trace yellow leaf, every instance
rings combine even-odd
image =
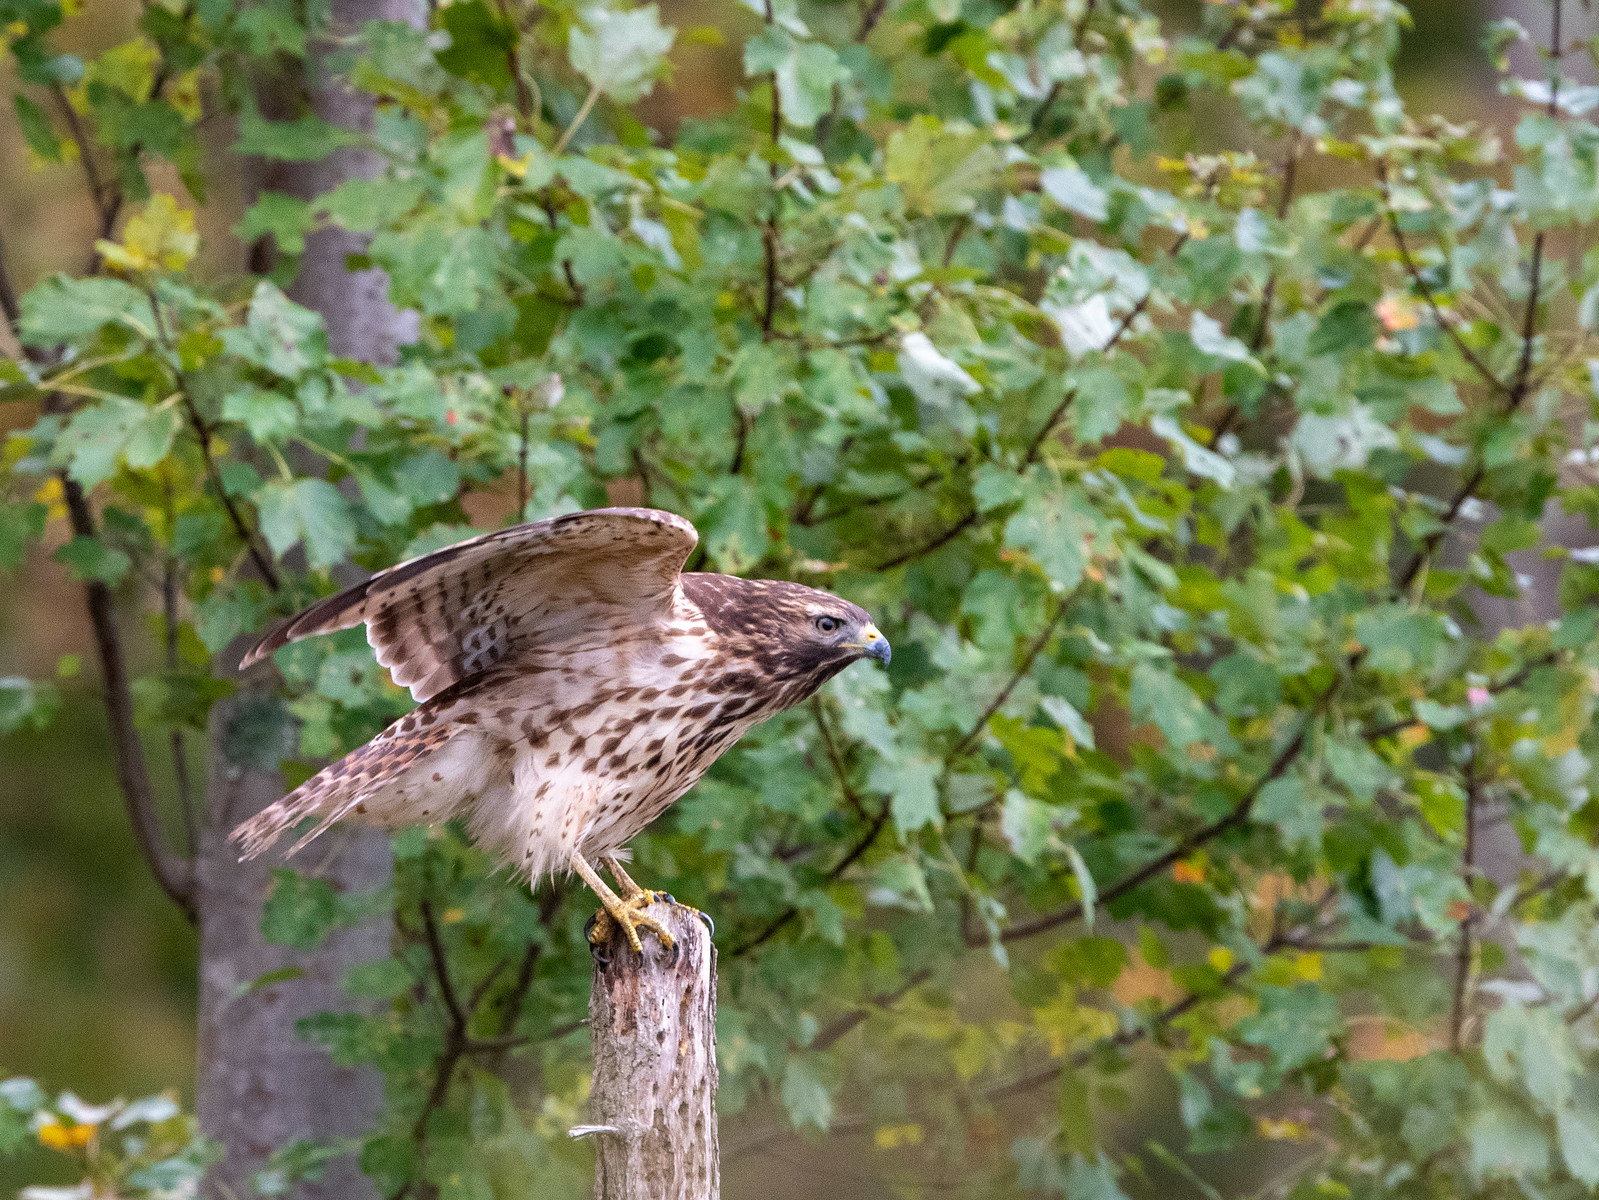
[[[1318,952],[1307,952],[1299,955],[1294,962],[1295,972],[1299,978],[1307,982],[1316,982],[1321,980],[1323,976],[1323,955]]]
[[[905,1124],[879,1127],[874,1133],[874,1140],[878,1149],[889,1150],[905,1146],[919,1145],[923,1141],[924,1131],[920,1124],[909,1123]]]
[[[1309,1126],[1303,1122],[1286,1119],[1274,1119],[1260,1116],[1255,1123],[1258,1135],[1267,1140],[1279,1140],[1302,1141],[1307,1140],[1311,1133]]]
[[[1196,855],[1188,859],[1175,862],[1172,867],[1172,876],[1175,881],[1181,883],[1203,883],[1205,879],[1205,860],[1203,855]]]
[[[95,1125],[83,1124],[64,1125],[56,1120],[39,1126],[36,1136],[41,1145],[54,1150],[67,1151],[85,1146],[93,1137],[96,1129]]]
[[[174,271],[182,270],[198,252],[199,241],[193,212],[179,207],[174,197],[161,193],[153,196],[143,210],[127,221],[122,244],[100,241],[95,244],[109,265],[127,272],[142,272],[164,269]]]
[[[177,76],[166,88],[166,100],[189,124],[197,123],[203,115],[203,108],[199,82],[200,69],[197,67]]]
[[[1208,962],[1217,972],[1225,973],[1233,966],[1234,956],[1228,948],[1219,946],[1211,949],[1208,955]]]
[[[1397,734],[1397,742],[1406,749],[1412,749],[1425,743],[1431,738],[1431,732],[1426,725],[1419,723],[1408,725]]]
[[[107,51],[87,67],[83,82],[96,81],[119,90],[136,102],[141,103],[149,99],[154,84],[156,71],[161,59],[161,49],[149,38],[142,35]]]
[[[464,909],[457,907],[451,907],[444,911],[441,918],[444,924],[453,924],[461,922],[465,919],[465,914]]]

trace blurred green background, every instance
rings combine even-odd
[[[196,949],[194,932],[149,879],[130,834],[107,750],[103,716],[91,669],[65,682],[63,711],[47,730],[0,739],[0,1075],[27,1074],[95,1101],[174,1088],[192,1102]],[[1484,20],[1513,14],[1537,30],[1547,18],[1543,5],[1424,0],[1410,5],[1415,22],[1401,55],[1404,88],[1420,109],[1496,121],[1503,113],[1476,41]],[[19,288],[57,268],[82,269],[78,260],[93,237],[90,212],[74,168],[30,165],[14,117],[0,115],[0,223]],[[80,594],[55,564],[38,555],[17,576],[0,578],[0,675],[53,675],[62,656],[81,653],[90,642]],[[695,45],[681,47],[676,83],[658,91],[650,106],[660,124],[713,108],[738,84],[736,54]],[[201,210],[204,254],[211,270],[223,275],[243,270],[243,248],[226,230],[242,207],[239,198],[222,195]],[[134,0],[89,0],[99,19],[69,23],[64,47],[76,31],[87,51],[111,46],[131,34],[138,7]],[[809,1160],[782,1195],[837,1195],[854,1172],[842,1161],[831,1171]],[[49,1176],[60,1166],[39,1153],[0,1164],[0,1197]],[[733,3],[662,3],[663,20],[686,25],[736,18]],[[170,782],[171,764],[166,746],[151,746],[151,764],[161,782]],[[1178,29],[1198,5],[1173,4],[1169,11]],[[226,154],[227,132],[218,121],[213,153]],[[0,412],[0,423],[27,423],[32,414]],[[729,1164],[729,1188],[735,1191],[741,1165]],[[219,181],[238,173],[217,171]]]

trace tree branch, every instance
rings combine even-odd
[[[1467,1012],[1468,989],[1474,956],[1474,929],[1477,916],[1475,905],[1468,899],[1468,911],[1460,922],[1449,1023],[1450,1050],[1461,1052]],[[1460,870],[1469,894],[1475,874],[1477,810],[1480,798],[1478,776],[1477,749],[1473,743],[1471,758],[1467,767],[1464,824],[1464,845]]]
[[[1375,165],[1383,201],[1384,213],[1401,262],[1415,289],[1422,297],[1432,314],[1436,323],[1447,335],[1457,351],[1491,389],[1509,395],[1511,390],[1467,345],[1455,326],[1445,315],[1435,293],[1426,282],[1417,263],[1412,256],[1398,219],[1397,211],[1393,208],[1386,160],[1378,159]]]
[[[862,837],[825,876],[826,883],[835,881],[866,852],[876,840],[886,823],[891,810],[891,803],[886,801]],[[799,914],[799,906],[790,906],[753,937],[734,947],[730,954],[734,957],[739,957],[763,944],[794,920]]]
[[[931,979],[933,974],[931,968],[921,968],[910,975],[898,989],[871,997],[861,1006],[845,1014],[821,1030],[807,1048],[816,1052],[825,1051],[865,1021],[874,1011],[883,1010],[891,1007],[917,987]]]
[[[1277,754],[1266,772],[1257,778],[1233,809],[1222,817],[1190,833],[1165,852],[1148,861],[1110,886],[1099,890],[1096,902],[1102,906],[1110,904],[1222,835],[1246,822],[1253,807],[1263,789],[1288,771],[1303,749],[1312,725],[1324,712],[1342,682],[1340,677],[1325,691],[1307,713],[1294,735]],[[1034,936],[1078,919],[1085,911],[1082,901],[1075,901],[1053,912],[1010,926],[999,934],[999,942],[1008,943]],[[976,947],[988,945],[988,938],[967,935],[967,944]]]
[[[147,294],[158,337],[162,345],[173,357],[173,370],[185,415],[200,450],[207,479],[257,570],[270,590],[276,592],[281,591],[281,581],[265,547],[260,546],[258,533],[245,521],[242,513],[226,490],[213,454],[211,431],[196,406],[186,374],[178,364],[177,351],[168,335],[158,299],[152,289]]]
[[[99,579],[85,582],[85,596],[102,674],[106,712],[119,786],[125,802],[135,840],[158,886],[180,909],[191,923],[197,922],[193,862],[172,852],[161,830],[153,790],[135,722],[126,659],[116,623],[111,588]],[[74,537],[93,538],[97,536],[92,512],[81,485],[64,471],[58,473]]]
[[[969,750],[981,736],[989,721],[1004,704],[1019,683],[1030,671],[1034,663],[1054,633],[1067,611],[1067,603],[1064,597],[1043,630],[1030,646],[1022,662],[1009,680],[986,708],[982,715],[968,732],[956,745],[948,756],[950,761],[957,759]]]

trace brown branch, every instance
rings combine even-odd
[[[952,226],[942,253],[941,265],[945,269],[949,268],[956,251],[961,241],[970,227],[970,214],[963,213],[957,217]]]
[[[3,237],[0,237],[0,316],[3,316],[8,326],[20,341],[20,322],[21,318],[19,296],[8,271]]]
[[[109,193],[96,164],[92,144],[87,136],[80,117],[70,102],[63,87],[58,83],[52,86],[52,95],[78,148],[90,194],[98,219],[98,237],[103,239],[111,237],[122,202],[120,189]],[[94,261],[97,266],[99,260],[97,251]],[[92,268],[90,274],[97,273]]]
[[[185,833],[187,853],[192,856],[198,849],[198,829],[184,736],[175,726],[168,734]],[[162,583],[163,618],[166,666],[169,671],[176,671],[179,665],[178,638],[179,631],[177,561],[170,553],[164,560]],[[170,518],[171,496],[169,483],[168,490],[168,513]]]
[[[952,526],[922,545],[892,558],[878,565],[875,569],[879,571],[887,570],[910,563],[936,551],[952,541],[968,528],[977,522],[979,515],[976,510],[972,510]]]
[[[986,728],[989,721],[1004,704],[1019,683],[1030,671],[1034,663],[1054,633],[1067,611],[1067,600],[1063,597],[1055,613],[1047,623],[1044,629],[1030,646],[1021,663],[1008,681],[986,708],[981,716],[950,752],[947,760],[952,761],[959,758],[973,746]]]
[[[423,898],[420,903],[420,911],[424,922],[425,938],[441,997],[447,1010],[452,1028],[464,1031],[469,1016],[459,1003],[449,971],[440,933],[430,900]]]
[[[186,374],[178,363],[178,352],[167,332],[159,301],[152,289],[147,294],[159,340],[173,357],[173,369],[182,406],[201,453],[204,469],[209,482],[256,569],[270,590],[276,592],[281,591],[281,580],[272,564],[270,555],[260,543],[259,535],[245,520],[242,513],[226,489],[214,457],[211,430],[196,406]]]
[[[117,776],[137,845],[159,887],[192,923],[197,921],[193,862],[172,852],[161,830],[154,793],[135,722],[126,658],[116,623],[111,589],[105,582],[94,578],[85,583],[85,596],[102,674],[105,704]],[[93,515],[82,486],[64,471],[58,473],[74,537],[94,539],[97,535]]]
[[[866,832],[856,843],[825,876],[825,882],[834,882],[865,853],[875,841],[885,826],[891,810],[891,802],[885,801],[881,809],[869,826]],[[734,957],[739,957],[763,944],[793,921],[799,914],[799,906],[790,906],[753,937],[734,947],[730,954]]]
[[[931,979],[933,973],[930,968],[921,968],[910,975],[898,989],[871,997],[862,1005],[845,1014],[821,1030],[807,1047],[814,1052],[824,1052],[865,1021],[873,1012],[890,1008],[915,988]]]
[[[1449,1048],[1458,1054],[1463,1047],[1463,1036],[1467,1013],[1468,988],[1474,955],[1474,929],[1477,916],[1475,905],[1468,899],[1468,911],[1460,922],[1449,1023]],[[1467,769],[1464,823],[1464,845],[1461,864],[1461,871],[1469,897],[1475,873],[1477,809],[1479,801],[1477,750],[1474,745]]]
[[[1099,890],[1097,903],[1104,907],[1140,886],[1225,833],[1245,823],[1264,788],[1287,772],[1303,750],[1312,725],[1326,710],[1341,683],[1340,679],[1334,681],[1309,710],[1292,738],[1277,754],[1266,772],[1257,778],[1237,804],[1227,814],[1187,835],[1165,852],[1146,862],[1108,887]],[[1086,911],[1082,901],[1075,901],[1053,912],[1011,926],[999,933],[999,942],[1006,943],[1034,936],[1078,919]],[[988,945],[987,938],[967,936],[967,942],[974,947]]]
[[[842,794],[856,813],[864,819],[869,820],[862,800],[849,781],[848,771],[824,717],[819,697],[813,697],[811,703],[813,717],[818,727],[826,755],[838,781]]]
[[[853,38],[855,43],[863,43],[875,28],[886,11],[888,0],[872,0],[863,13],[862,20]]]
[[[1415,289],[1422,297],[1432,314],[1436,323],[1447,335],[1464,361],[1470,365],[1491,389],[1508,395],[1511,389],[1468,346],[1456,327],[1445,315],[1435,293],[1427,283],[1411,253],[1398,219],[1397,211],[1393,208],[1386,161],[1379,159],[1376,164],[1376,171],[1382,195],[1384,212],[1401,262]]]

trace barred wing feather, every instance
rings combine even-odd
[[[585,631],[618,624],[648,626],[669,612],[677,577],[698,539],[692,524],[670,513],[648,509],[616,508],[587,511],[521,525],[473,538],[379,572],[365,582],[315,604],[268,635],[244,657],[245,668],[292,641],[365,623],[377,659],[419,703],[524,651],[550,649],[583,637]]]

